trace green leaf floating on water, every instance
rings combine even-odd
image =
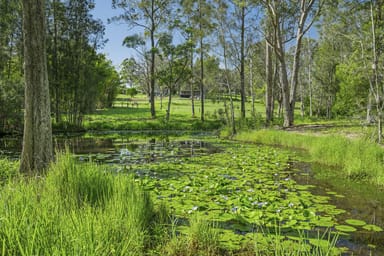
[[[362,226],[366,225],[366,222],[361,220],[353,219],[347,219],[345,222],[350,225],[355,226]]]
[[[351,226],[345,225],[336,225],[335,227],[338,231],[345,232],[355,232],[357,229]]]
[[[332,227],[336,224],[335,223],[332,219],[333,218],[327,217],[319,217],[319,219],[315,220],[312,221],[313,224],[319,227]]]
[[[367,225],[363,226],[363,229],[370,231],[378,232],[382,232],[384,230],[380,227],[372,224]]]

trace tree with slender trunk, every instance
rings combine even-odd
[[[378,143],[381,143],[383,138],[383,118],[384,100],[383,102],[384,88],[382,75],[383,65],[381,59],[382,52],[383,46],[382,40],[383,36],[378,32],[378,28],[383,24],[383,20],[384,12],[383,14],[384,1],[378,1],[370,0],[370,16],[371,20],[372,54],[372,65],[373,75],[372,82],[370,83],[373,94],[375,99],[377,115],[377,129]]]
[[[156,117],[155,102],[155,89],[156,79],[155,74],[156,68],[156,54],[158,50],[157,47],[157,39],[156,35],[159,31],[160,27],[166,23],[166,20],[169,16],[169,9],[170,1],[166,0],[137,0],[133,1],[123,0],[112,0],[112,7],[124,10],[124,13],[119,16],[114,17],[112,20],[125,22],[131,27],[136,27],[144,30],[144,34],[148,35],[150,43],[150,90],[149,94],[150,100],[150,110],[152,119]]]
[[[264,0],[263,3],[267,9],[268,15],[271,20],[272,27],[275,38],[275,40],[269,42],[273,48],[280,65],[280,81],[282,89],[282,95],[284,111],[284,121],[283,126],[288,127],[294,125],[294,112],[296,100],[296,93],[298,81],[298,77],[300,66],[300,59],[302,47],[302,43],[305,33],[309,30],[319,14],[324,1],[325,0],[308,0],[292,1]],[[291,68],[289,68],[286,53],[286,48],[287,38],[288,31],[292,31],[293,27],[296,33],[295,38],[293,61]],[[289,22],[292,27],[289,28],[285,27]],[[288,16],[291,20],[287,20]]]
[[[266,40],[265,62],[266,66],[266,90],[265,94],[266,100],[266,125],[269,126],[273,120],[273,103],[274,105],[273,96],[273,89],[274,85],[273,78],[273,67],[272,52],[272,48],[269,42],[267,41],[274,41],[273,37],[273,33],[271,33],[270,28],[269,30],[267,25],[267,31],[266,35],[269,39],[270,40]]]
[[[52,135],[49,88],[47,71],[45,35],[46,34],[45,25],[45,0],[23,0],[23,24],[24,46],[24,62],[25,84],[25,106],[24,127],[23,146],[20,167],[20,171],[24,173],[39,173],[46,169],[53,158],[52,141]]]
[[[200,48],[196,51],[199,56],[199,76],[198,81],[200,92],[200,117],[201,121],[205,121],[205,94],[206,90],[205,81],[205,61],[207,50],[209,45],[206,39],[213,30],[213,25],[211,20],[212,12],[212,5],[211,1],[204,1],[200,0],[196,1],[188,0],[182,0],[181,5],[183,8],[185,15],[190,18],[188,22],[191,35],[190,39],[196,43]]]

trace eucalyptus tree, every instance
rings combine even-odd
[[[200,88],[201,118],[200,116],[201,121],[205,121],[205,93],[206,89],[204,85],[205,75],[204,66],[205,56],[207,53],[209,45],[207,39],[214,28],[214,24],[212,24],[212,16],[213,8],[212,1],[207,1],[199,0],[195,1],[191,0],[181,0],[181,4],[184,9],[184,12],[191,17],[190,22],[190,30],[193,34],[193,39],[195,39],[199,46],[198,50],[200,75],[199,80]]]
[[[170,14],[169,6],[171,2],[168,0],[112,0],[112,4],[113,8],[118,8],[123,10],[122,14],[113,18],[113,20],[126,22],[130,28],[136,27],[144,30],[144,35],[148,35],[150,42],[150,109],[152,118],[156,118],[155,101],[155,84],[156,80],[155,75],[155,65],[157,49],[157,41],[156,34],[166,22]],[[128,39],[124,41],[130,40]]]
[[[384,82],[383,78],[384,74],[384,28],[384,1],[378,0],[370,0],[369,2],[371,35],[371,46],[372,77],[370,80],[370,87],[371,91],[374,96],[376,105],[377,117],[377,130],[378,142],[381,143],[383,138],[383,124],[384,94]]]
[[[265,57],[266,75],[266,91],[265,95],[266,103],[265,102],[266,108],[266,123],[268,127],[273,120],[273,108],[274,104],[273,95],[273,90],[274,86],[273,79],[273,66],[272,47],[270,43],[268,42],[275,42],[274,34],[273,33],[270,28],[271,28],[269,19],[267,19],[266,37],[269,38],[266,41]]]
[[[314,91],[313,87],[314,73],[313,75],[314,58],[315,52],[318,46],[317,41],[311,38],[305,38],[303,41],[303,53],[301,62],[303,63],[303,67],[300,71],[299,76],[299,91],[301,116],[304,117],[307,111],[310,117],[313,116],[313,97]],[[308,108],[306,107],[308,104]]]
[[[228,35],[229,31],[226,29],[227,27],[226,15],[222,15],[227,11],[227,5],[223,2],[218,2],[218,6],[217,6],[215,15],[218,22],[218,36],[220,44],[222,51],[222,56],[224,64],[223,77],[222,81],[227,90],[229,96],[230,102],[230,116],[229,120],[232,135],[235,135],[237,131],[236,130],[235,115],[233,99],[232,93],[233,89],[231,85],[232,83],[230,77],[230,71],[228,63],[228,44],[229,46],[228,39]],[[226,99],[224,99],[224,104],[226,104]]]
[[[175,5],[176,10],[176,14],[173,21],[171,22],[170,27],[175,30],[179,32],[182,36],[184,41],[190,46],[189,53],[189,66],[190,74],[188,84],[189,82],[189,87],[191,98],[190,96],[191,102],[191,111],[192,117],[195,117],[195,95],[196,81],[197,81],[194,70],[195,70],[195,49],[197,44],[197,36],[195,32],[193,18],[194,20],[194,15],[192,11],[188,2],[186,3],[182,1],[180,3]]]
[[[298,75],[300,67],[300,58],[302,47],[302,41],[305,34],[311,27],[316,19],[319,15],[321,8],[323,4],[323,0],[307,0],[293,1],[289,0],[285,1],[271,0],[262,0],[263,5],[264,5],[271,23],[274,36],[274,40],[268,42],[272,47],[280,65],[280,82],[282,87],[282,91],[284,110],[284,121],[283,126],[286,127],[292,126],[294,122],[294,112],[296,100],[296,93],[298,81]],[[293,39],[295,39],[294,50],[292,65],[290,69],[288,67],[286,48],[286,43]]]
[[[124,60],[123,61],[120,66],[120,76],[124,84],[128,87],[132,88],[136,88],[149,96],[150,89],[149,68],[148,61],[145,59],[139,59],[131,57]]]
[[[45,40],[46,36],[45,23],[45,0],[23,0],[23,24],[24,46],[24,51],[25,99],[25,112],[24,125],[23,146],[20,163],[20,171],[24,173],[38,173],[47,168],[53,157],[52,142],[52,133],[49,90],[46,56],[46,45]]]
[[[168,91],[168,101],[166,115],[166,121],[169,121],[170,117],[172,96],[175,90],[177,85],[183,80],[189,80],[188,77],[190,75],[190,71],[188,67],[189,56],[188,55],[190,47],[187,43],[177,45],[173,45],[172,41],[173,37],[169,34],[163,34],[159,40],[159,45],[161,50],[160,59],[164,62],[158,73],[159,83],[165,85]]]
[[[225,21],[226,25],[224,29],[228,30],[227,37],[230,39],[227,50],[228,58],[232,60],[232,64],[235,65],[239,73],[240,83],[241,109],[241,118],[245,119],[246,113],[246,93],[245,68],[246,60],[249,54],[250,47],[255,41],[257,37],[254,25],[257,19],[257,10],[254,1],[244,0],[217,0],[218,4],[225,7],[222,13],[225,17]]]

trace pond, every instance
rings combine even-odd
[[[381,229],[384,225],[384,192],[365,184],[358,184],[338,176],[337,170],[324,166],[297,161],[299,152],[292,152],[282,149],[256,145],[217,140],[210,136],[171,136],[127,134],[111,134],[87,135],[55,138],[55,145],[61,149],[67,148],[73,152],[79,161],[95,161],[110,165],[113,171],[131,173],[150,191],[157,202],[164,202],[180,221],[178,232],[183,232],[183,226],[192,215],[200,215],[209,220],[215,221],[222,230],[222,242],[229,248],[235,249],[252,240],[251,234],[261,231],[268,234],[276,232],[275,225],[279,226],[278,234],[284,239],[297,239],[303,236],[308,237],[309,243],[314,243],[312,239],[319,233],[333,236],[334,232],[340,232],[337,246],[348,248],[350,253],[361,255],[384,255],[384,249],[382,243],[384,236]],[[0,153],[16,158],[20,148],[20,141],[16,138],[0,139]]]

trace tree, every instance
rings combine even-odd
[[[146,94],[149,95],[150,91],[149,67],[147,59],[141,55],[141,59],[137,60],[134,58],[128,58],[123,61],[121,65],[120,75],[123,81],[130,87],[134,87]]]
[[[164,62],[163,69],[160,70],[158,75],[160,84],[162,84],[166,86],[168,90],[168,102],[166,114],[166,120],[169,121],[170,117],[172,95],[175,89],[177,84],[183,79],[188,79],[189,71],[187,67],[188,61],[188,53],[190,46],[188,43],[176,45],[176,46],[172,44],[172,36],[168,34],[164,34],[159,41],[159,45],[162,51],[161,58]]]
[[[201,121],[205,121],[205,87],[204,83],[205,77],[204,62],[208,44],[206,41],[206,38],[213,29],[213,25],[211,21],[212,11],[212,6],[211,1],[204,1],[200,0],[196,1],[188,0],[183,0],[182,5],[184,8],[186,14],[192,16],[191,21],[190,19],[192,31],[193,35],[194,34],[193,38],[198,42],[199,47],[198,51],[199,57],[199,65],[200,75],[199,79],[201,111],[201,115],[200,117]]]
[[[275,42],[274,34],[271,30],[270,22],[271,22],[269,18],[267,18],[266,25],[266,37],[269,38],[265,41],[266,43],[265,56],[266,78],[266,90],[265,94],[266,116],[266,125],[269,126],[273,120],[273,114],[274,104],[273,93],[274,83],[273,74],[274,76],[273,67],[273,61],[272,50],[273,50],[270,43],[268,42]]]
[[[384,1],[378,0],[370,0],[369,3],[370,16],[371,40],[372,53],[371,57],[372,69],[372,76],[370,79],[370,89],[375,99],[377,115],[377,129],[378,143],[381,143],[383,138],[383,124],[384,94],[384,85],[383,81],[384,65],[383,55],[384,49],[384,32],[383,28],[384,22]]]
[[[20,171],[24,173],[38,173],[47,168],[53,157],[52,142],[52,135],[49,88],[48,79],[46,58],[45,27],[45,0],[23,0],[23,25],[24,45],[25,77],[25,108],[24,127],[23,146],[20,165]]]
[[[47,6],[47,40],[48,74],[50,81],[50,87],[52,103],[51,108],[54,114],[56,125],[60,126],[69,124],[70,126],[81,127],[84,114],[95,110],[97,106],[101,106],[106,102],[104,97],[100,96],[106,93],[104,86],[100,85],[100,81],[104,81],[106,73],[105,70],[100,70],[104,64],[109,65],[103,56],[97,54],[97,49],[103,45],[104,27],[100,20],[93,19],[91,12],[94,7],[94,0],[70,0],[66,1],[50,0]],[[109,96],[113,96],[112,90],[109,90]]]
[[[0,133],[17,132],[21,133],[23,128],[22,125],[23,113],[19,110],[22,108],[23,96],[23,83],[22,64],[23,60],[22,33],[22,9],[19,1],[0,0],[0,75]]]
[[[232,62],[236,67],[239,73],[240,82],[241,110],[241,118],[244,119],[246,115],[246,98],[245,75],[245,68],[246,60],[248,56],[250,47],[254,41],[255,37],[255,31],[252,26],[255,22],[254,20],[256,15],[253,2],[252,1],[244,0],[228,0],[226,1],[220,0],[218,5],[226,5],[225,28],[228,32],[229,43],[227,52],[228,58],[232,58]]]
[[[144,34],[149,35],[150,45],[150,109],[152,118],[156,118],[155,101],[155,64],[157,48],[156,35],[160,28],[165,22],[166,18],[169,16],[169,12],[168,8],[169,2],[168,0],[138,0],[134,1],[124,0],[113,0],[112,3],[113,8],[119,8],[124,10],[124,13],[114,18],[114,20],[119,20],[127,22],[132,27],[138,27],[145,30]]]
[[[268,42],[273,48],[280,65],[280,82],[282,87],[282,91],[284,110],[284,121],[283,126],[286,127],[292,126],[294,122],[294,112],[296,100],[296,94],[300,64],[300,58],[303,38],[306,32],[308,31],[319,14],[323,1],[321,0],[280,1],[276,0],[263,0],[263,2],[270,18],[274,35],[274,41],[270,41]],[[291,69],[288,68],[286,49],[286,43],[291,40],[289,33],[291,31],[295,31],[296,36],[292,36],[295,40],[293,59]]]

